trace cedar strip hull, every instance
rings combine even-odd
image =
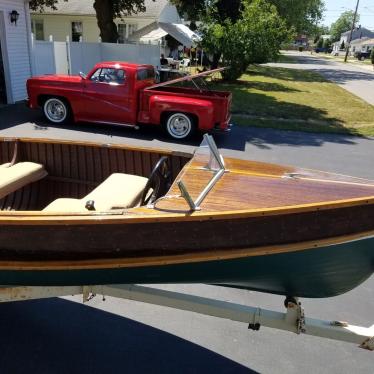
[[[31,161],[43,164],[48,172],[48,177],[24,187],[0,200],[0,256],[0,284],[37,286],[127,283],[208,283],[301,297],[328,297],[343,293],[357,286],[371,275],[374,269],[374,183],[367,180],[249,161],[226,159],[226,165],[229,170],[217,183],[203,202],[200,212],[191,213],[181,197],[175,181],[178,175],[186,180],[189,191],[197,196],[212,176],[195,159],[186,166],[192,155],[168,151],[63,141],[18,139],[17,162]],[[136,207],[128,210],[77,214],[46,213],[41,210],[54,199],[64,197],[81,198],[113,173],[128,173],[147,177],[162,155],[167,155],[174,182],[166,198],[158,201],[155,209]],[[15,156],[14,140],[0,142],[0,164],[12,160]]]
[[[45,225],[2,225],[0,231],[0,261],[40,260],[86,260],[112,258],[157,257],[176,255],[196,256],[203,251],[213,253],[220,250],[233,251],[240,249],[282,245],[332,238],[374,231],[374,211],[372,203],[351,207],[269,216],[211,220],[207,218],[201,220],[166,222],[149,222],[127,223],[125,217],[120,225],[93,221],[87,224]]]
[[[0,270],[0,284],[5,285],[52,286],[103,284],[158,283],[203,283],[214,284],[277,294],[313,298],[331,297],[347,292],[356,287],[370,277],[374,269],[374,258],[373,253],[374,237],[313,249],[291,252],[241,258],[230,260],[220,260],[203,262],[122,268],[63,270]]]

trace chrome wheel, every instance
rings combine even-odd
[[[182,139],[188,137],[191,133],[193,129],[193,125],[190,117],[182,113],[176,113],[169,116],[166,125],[166,129],[169,135],[174,138],[178,139]]]
[[[50,121],[56,123],[61,123],[65,121],[67,117],[68,113],[68,109],[66,104],[61,100],[57,98],[50,98],[44,103],[44,107],[43,107],[46,118]]]

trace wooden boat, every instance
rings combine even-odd
[[[374,269],[374,181],[309,170],[228,158],[223,160],[210,136],[205,136],[203,144],[192,154],[156,149],[135,148],[127,146],[51,140],[21,139],[0,139],[0,284],[38,286],[143,283],[207,283],[300,297],[329,297],[349,291],[370,277]]]

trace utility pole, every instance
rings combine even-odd
[[[357,13],[359,4],[359,0],[357,0],[355,11],[352,24],[350,35],[348,42],[348,47],[347,45],[346,52],[344,62],[347,62],[348,55],[352,38],[352,36],[356,20]]]

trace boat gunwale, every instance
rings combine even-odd
[[[40,138],[14,137],[0,137],[0,142],[10,142],[33,143],[41,143],[71,145],[89,146],[90,147],[122,149],[131,151],[135,151],[155,153],[165,153],[163,154],[192,158],[193,154],[192,152],[181,151],[177,151],[167,148],[162,148],[143,146],[138,146],[126,144],[87,141],[64,139]]]
[[[155,214],[153,208],[134,208],[117,212],[112,211],[102,212],[66,213],[35,211],[0,211],[0,224],[11,225],[57,225],[106,224],[130,224],[145,223],[164,222],[197,221],[231,219],[240,219],[309,212],[328,210],[364,205],[374,205],[374,196],[370,196],[351,199],[339,200],[279,207],[224,211],[178,211],[174,213],[161,213]],[[146,214],[146,209],[149,209],[150,214]]]
[[[49,271],[90,270],[130,268],[154,266],[162,266],[203,262],[228,260],[269,255],[281,254],[299,252],[305,250],[321,249],[325,247],[337,245],[368,239],[374,239],[374,230],[359,233],[296,243],[277,245],[264,246],[230,250],[203,251],[196,253],[181,254],[161,256],[131,257],[107,258],[84,260],[62,260],[30,261],[0,261],[0,271]]]

